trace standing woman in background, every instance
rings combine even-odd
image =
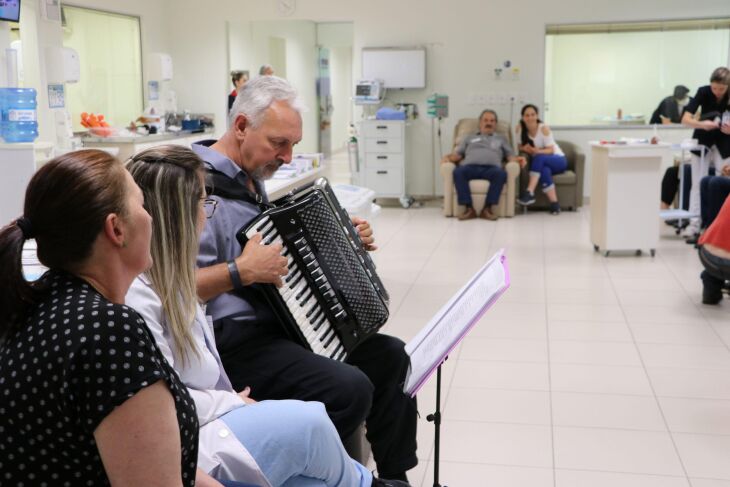
[[[538,110],[535,105],[527,104],[521,109],[521,119],[515,130],[520,140],[518,147],[519,151],[526,153],[530,156],[530,166],[528,186],[517,201],[519,204],[527,206],[535,203],[535,190],[539,182],[550,203],[550,214],[560,214],[560,208],[555,187],[552,176],[564,172],[567,168],[567,161],[561,149],[555,142],[549,127],[538,118]]]
[[[234,88],[228,96],[228,110],[229,112],[236,98],[238,93],[243,87],[248,80],[249,76],[247,71],[231,71],[231,78]]]
[[[722,124],[723,114],[730,109],[729,104],[730,100],[728,90],[730,83],[730,70],[725,67],[720,67],[714,70],[710,78],[710,84],[699,88],[696,94],[685,108],[682,117],[682,124],[694,128],[692,137],[698,140],[698,144],[705,147],[704,167],[700,167],[700,151],[692,151],[692,180],[689,209],[690,213],[699,215],[701,210],[700,203],[700,183],[703,177],[707,175],[709,163],[714,163],[716,172],[720,173],[723,166],[730,164],[730,121]],[[693,217],[683,233],[684,237],[694,240],[700,232],[701,222],[699,217]],[[694,116],[699,109],[701,111],[700,120],[696,120]]]
[[[196,479],[198,424],[192,399],[157,347],[141,316],[123,304],[126,292],[136,276],[150,267],[151,218],[143,207],[143,194],[120,162],[103,151],[87,150],[62,155],[45,164],[31,179],[25,194],[24,216],[0,230],[0,453],[0,483],[6,485],[143,486],[194,486]],[[38,281],[30,284],[23,276],[21,254],[25,239],[36,238],[39,261],[50,269]],[[212,480],[203,473],[197,485]]]

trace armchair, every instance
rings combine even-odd
[[[517,183],[520,172],[519,164],[513,161],[505,163],[505,169],[507,173],[507,180],[500,196],[497,213],[498,217],[512,217],[515,213],[515,202],[517,195]],[[464,205],[458,205],[456,192],[453,181],[453,172],[456,166],[453,162],[441,163],[440,171],[443,179],[443,187],[444,201],[443,212],[446,217],[459,216],[464,210]],[[479,131],[479,124],[477,118],[460,119],[456,126],[454,132],[452,153],[465,136],[473,134]],[[483,208],[490,182],[486,180],[473,180],[469,183],[475,211],[479,213]],[[505,136],[512,146],[512,136],[508,124],[500,121],[497,126],[496,132]]]

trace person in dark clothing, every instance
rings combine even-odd
[[[391,336],[376,334],[369,337],[343,363],[318,355],[289,339],[262,290],[261,283],[281,285],[282,276],[287,274],[287,259],[281,256],[281,244],[260,245],[261,236],[254,236],[242,250],[233,233],[261,213],[260,203],[268,202],[262,183],[282,165],[291,161],[293,147],[302,138],[301,105],[295,91],[287,81],[274,76],[259,76],[248,82],[240,92],[231,111],[229,128],[219,140],[196,143],[191,147],[206,164],[207,170],[227,179],[242,197],[236,199],[212,195],[218,207],[203,229],[198,257],[197,289],[200,299],[207,302],[207,313],[212,316],[217,346],[224,367],[235,390],[251,386],[251,396],[256,399],[294,399],[323,402],[342,439],[348,439],[365,420],[369,440],[380,477],[406,481],[406,471],[416,466],[416,400],[403,393],[403,384],[409,363],[403,342]],[[372,248],[372,233],[366,221],[353,219],[366,247]]]
[[[701,215],[701,223],[703,230],[711,226],[730,192],[730,165],[724,167],[719,175],[712,175],[704,177],[700,183]]]
[[[710,84],[699,88],[695,96],[691,99],[682,116],[682,124],[694,128],[692,137],[697,140],[699,145],[705,148],[703,158],[700,150],[692,151],[692,185],[690,195],[689,211],[694,214],[700,214],[700,193],[699,189],[700,181],[707,173],[710,164],[714,164],[716,171],[721,171],[723,166],[730,164],[730,119],[726,123],[727,118],[722,115],[729,111],[730,95],[728,91],[730,84],[730,69],[722,66],[714,70],[710,78]],[[692,219],[682,235],[693,240],[699,232],[701,220],[697,217]],[[695,115],[699,110],[701,114],[699,120],[695,120]]]
[[[690,90],[685,86],[681,85],[677,85],[674,89],[673,95],[667,97],[662,100],[657,108],[653,113],[649,123],[652,124],[677,124],[681,122],[681,115],[684,108],[690,100],[687,96]]]
[[[231,71],[231,78],[234,88],[228,96],[228,111],[230,111],[236,98],[238,93],[249,79],[248,71]]]
[[[680,196],[680,208],[687,211],[689,207],[689,195],[692,182],[691,173],[691,166],[687,164],[681,164],[678,166],[672,166],[666,169],[661,185],[661,209],[669,209],[671,206],[680,188],[679,169],[681,165],[683,169],[682,194]]]
[[[699,240],[699,257],[705,269],[701,274],[703,285],[702,304],[714,305],[719,303],[723,296],[722,292],[730,278],[730,199],[726,199],[716,218]]]

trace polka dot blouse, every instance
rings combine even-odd
[[[182,446],[182,485],[194,486],[198,440],[198,423],[194,405],[185,387],[159,351],[142,318],[131,308],[111,303],[85,282],[66,273],[50,271],[44,277],[47,289],[39,303],[30,310],[25,326],[11,335],[0,346],[0,485],[27,486],[100,486],[109,484],[93,435],[94,430],[111,411],[146,386],[164,379],[174,396]]]

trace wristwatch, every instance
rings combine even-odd
[[[235,260],[229,260],[227,263],[229,273],[231,281],[233,285],[233,290],[241,289],[243,286],[238,268],[236,264]]]

